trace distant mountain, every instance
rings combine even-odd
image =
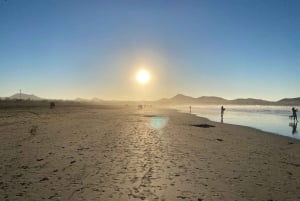
[[[271,101],[249,98],[243,99],[241,98],[232,100],[228,100],[220,97],[210,96],[204,96],[196,98],[195,98],[181,94],[179,94],[175,96],[168,99],[168,98],[161,99],[157,102],[164,104],[176,104],[180,105],[185,104],[220,104],[235,105],[296,105],[300,106],[300,97],[298,98],[283,99],[275,102]]]
[[[227,102],[228,100],[219,97],[209,96],[204,96],[196,98],[195,98],[181,94],[179,94],[171,98],[167,99],[166,98],[164,99],[159,100],[159,102],[169,104],[223,104]]]
[[[91,99],[91,101],[96,102],[103,102],[103,100],[96,97],[95,97]]]
[[[229,101],[223,98],[211,96],[203,96],[198,98],[197,97],[197,102],[201,103],[202,104],[224,104],[228,102]]]
[[[32,94],[28,94],[20,93],[22,94],[17,93],[7,98],[11,99],[15,99],[30,100],[41,100],[43,99],[39,97]]]
[[[79,98],[80,97],[77,98],[73,101],[80,102],[89,102],[90,100],[89,99]]]
[[[166,100],[169,101],[173,103],[194,103],[198,101],[195,99],[195,98],[187,96],[181,94],[177,94],[177,95],[169,99]]]
[[[271,105],[273,103],[274,105],[274,102],[258,99],[248,98],[246,99],[240,99],[230,100],[229,102],[230,104],[243,105]]]
[[[77,98],[73,101],[80,102],[101,102],[104,100],[95,97],[91,99],[79,98]]]
[[[300,97],[296,98],[285,98],[280,100],[276,102],[276,104],[281,105],[300,105]]]

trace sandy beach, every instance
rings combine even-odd
[[[144,110],[138,110],[134,107],[128,106],[116,107],[87,106],[83,107],[56,107],[55,109],[41,108],[0,109],[0,200],[8,201],[19,200],[25,201],[56,200],[88,201],[95,200],[114,200],[118,201],[133,200],[161,200],[172,201],[176,200],[195,201],[238,200],[291,201],[300,200],[300,145],[298,140],[274,135],[250,128],[213,122],[193,115],[181,113],[172,110],[151,108]]]

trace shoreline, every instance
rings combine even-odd
[[[227,124],[231,125],[242,126],[251,128],[256,129],[262,132],[268,133],[273,135],[286,137],[289,138],[297,140],[300,140],[300,136],[292,134],[292,132],[282,132],[282,134],[279,130],[279,132],[273,131],[267,129],[261,128],[255,126],[249,125],[245,125],[241,123],[242,124],[234,123],[222,123],[223,124]],[[199,117],[204,118],[205,118],[210,121],[218,123],[221,123],[220,121],[216,121],[211,119],[208,117],[203,116],[199,115],[196,113],[191,113],[187,111],[183,111],[179,109],[175,108],[173,108],[177,111],[181,113],[192,114]],[[293,122],[289,122],[289,124],[291,123]]]
[[[0,117],[0,159],[2,163],[0,170],[0,195],[3,200],[39,200],[43,199],[56,200],[163,200],[202,200],[206,201],[225,200],[295,200],[300,199],[300,171],[300,148],[298,140],[271,134],[249,127],[219,123],[191,114],[178,112],[174,109],[167,109],[151,108],[144,110],[138,110],[134,107],[105,108],[97,107],[60,107],[52,110],[48,109],[32,108],[24,110],[1,110]]]
[[[238,126],[247,128],[256,130],[262,133],[270,135],[277,136],[290,139],[296,140],[300,140],[300,139],[295,138],[288,136],[277,133],[264,130],[254,127],[243,125],[236,124],[226,123],[222,123],[215,121],[212,120],[206,117],[199,116],[195,114],[191,114],[194,115],[197,117],[203,118],[208,120],[209,121],[217,123],[230,125],[234,126]],[[178,112],[180,112],[179,110]]]
[[[209,122],[222,125],[227,125],[231,126],[244,128],[247,129],[252,129],[253,131],[262,133],[264,135],[270,135],[272,137],[277,137],[285,139],[295,140],[296,142],[300,140],[300,139],[295,138],[288,136],[282,135],[278,133],[267,131],[254,127],[243,125],[227,123],[223,123],[216,121],[214,121],[206,117],[200,116],[197,115],[197,114],[186,112],[182,112],[176,109],[174,110],[179,113],[188,114]]]

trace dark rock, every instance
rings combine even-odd
[[[190,126],[198,127],[205,128],[216,127],[214,125],[204,124],[193,124]]]

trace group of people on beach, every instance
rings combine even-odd
[[[298,109],[297,109],[294,107],[292,107],[292,115],[289,117],[291,118],[295,121],[299,122],[298,121],[297,116]],[[224,111],[226,110],[222,104],[221,109],[221,120],[222,124],[223,122]],[[190,104],[189,110],[190,108],[190,114],[192,109],[191,105]]]
[[[292,115],[290,117],[294,119],[294,121],[297,121],[298,123],[297,116],[298,109],[297,109],[294,107],[292,107]],[[221,120],[223,123],[223,117],[225,109],[222,105],[221,107]]]

